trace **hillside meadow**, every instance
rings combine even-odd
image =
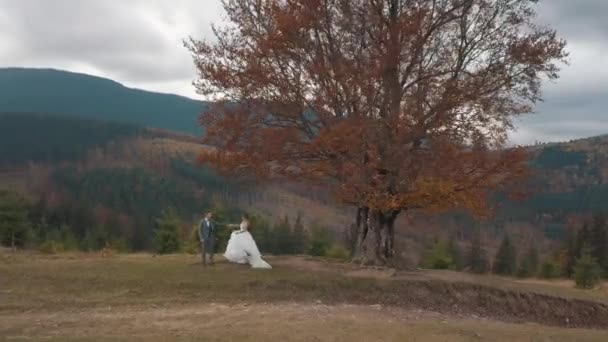
[[[591,291],[576,290],[559,282],[531,281],[521,282],[506,278],[470,275],[445,271],[418,271],[402,272],[385,269],[371,269],[309,257],[268,257],[274,268],[266,271],[254,270],[221,262],[214,268],[203,268],[197,256],[177,255],[68,253],[52,255],[24,252],[13,253],[5,251],[0,254],[0,335],[4,339],[104,341],[111,340],[202,340],[359,341],[380,340],[395,341],[467,341],[471,340],[510,341],[602,341],[608,338],[608,310],[608,293],[605,288]]]

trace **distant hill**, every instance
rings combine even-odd
[[[179,133],[200,134],[197,118],[207,104],[180,96],[155,93],[127,88],[111,80],[85,75],[46,69],[14,69],[0,69],[0,188],[8,186],[23,189],[34,196],[63,203],[85,203],[87,208],[99,205],[128,216],[140,233],[149,231],[153,216],[164,206],[180,208],[182,216],[189,217],[208,206],[218,196],[231,203],[253,208],[275,218],[305,212],[304,219],[340,229],[348,226],[351,217],[322,190],[281,184],[253,189],[224,181],[207,170],[200,170],[193,162],[199,149],[203,148],[197,138]],[[397,223],[404,239],[418,240],[456,230],[459,237],[466,239],[475,227],[482,226],[492,236],[499,238],[507,231],[527,242],[530,235],[557,240],[563,237],[568,228],[578,224],[593,212],[608,212],[608,135],[567,142],[531,146],[533,176],[527,182],[532,195],[522,202],[509,201],[499,196],[494,202],[497,208],[495,217],[485,222],[475,222],[467,215],[452,212],[445,215],[429,216],[417,213]],[[71,117],[51,115],[66,114]]]
[[[202,130],[196,122],[207,103],[176,95],[150,92],[126,87],[114,81],[94,76],[51,69],[9,68],[0,68],[0,112],[11,113],[35,113],[58,114],[135,124],[140,126],[153,127],[199,135]]]

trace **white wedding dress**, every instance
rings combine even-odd
[[[261,254],[252,236],[248,230],[248,223],[244,220],[240,225],[240,230],[232,232],[231,236],[228,242],[224,257],[231,262],[241,264],[250,264],[252,268],[258,268],[269,269],[273,267],[261,258]]]

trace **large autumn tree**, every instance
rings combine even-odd
[[[224,25],[214,28],[215,40],[203,41],[192,38],[186,44],[192,54],[198,71],[196,89],[216,102],[200,119],[206,130],[205,142],[217,148],[202,153],[200,160],[230,174],[271,179],[283,178],[320,182],[334,190],[339,199],[357,208],[356,217],[358,236],[356,256],[370,262],[384,263],[394,256],[395,219],[404,212],[415,209],[438,210],[459,207],[482,213],[486,208],[486,194],[523,175],[525,155],[518,149],[503,149],[514,118],[532,111],[535,103],[541,99],[540,87],[543,79],[555,79],[565,56],[565,44],[552,29],[535,25],[535,0],[223,0],[227,19]]]

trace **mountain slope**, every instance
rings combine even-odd
[[[126,87],[112,80],[88,75],[50,69],[8,68],[0,68],[0,112],[62,114],[94,119],[108,120],[159,128],[200,135],[200,128],[197,123],[197,118],[204,109],[206,103],[175,95],[150,92]]]
[[[100,186],[106,181],[124,192],[119,196],[110,190],[101,203],[113,210],[129,207],[129,213],[154,213],[159,210],[153,201],[183,208],[186,216],[208,205],[213,196],[226,193],[226,183],[199,170],[192,163],[201,144],[194,138],[167,131],[141,129],[143,125],[193,134],[199,131],[196,120],[205,103],[173,95],[159,94],[126,88],[116,82],[95,77],[52,70],[0,69],[0,115],[0,149],[0,188],[6,184],[41,185],[31,192],[38,195],[48,194],[55,202],[56,192],[77,202],[84,197],[93,202],[107,190]],[[569,227],[576,227],[593,212],[608,210],[608,135],[569,142],[534,146],[530,147],[534,176],[526,182],[533,194],[523,202],[510,201],[500,197],[493,203],[497,206],[496,217],[484,222],[476,222],[470,217],[457,212],[430,216],[419,213],[403,216],[396,225],[403,238],[418,241],[456,231],[460,239],[467,239],[477,227],[483,227],[490,237],[501,238],[505,231],[525,241],[531,241],[530,234],[539,238],[561,239]],[[290,188],[281,183],[268,187],[258,187],[252,195],[238,185],[228,200],[234,204],[240,199],[244,207],[250,206],[272,217],[294,216],[299,211],[304,212],[304,221],[317,221],[340,230],[348,227],[351,217],[323,189]],[[135,218],[134,227],[149,224],[151,218]],[[135,192],[135,188],[163,190],[162,196],[151,192]],[[72,114],[72,118],[60,118],[46,113]],[[123,125],[111,121],[126,122],[136,125]],[[188,206],[194,202],[200,203],[196,208]],[[46,114],[26,115],[25,112]],[[180,188],[180,193],[171,190]]]
[[[0,113],[0,198],[3,190],[19,193],[29,199],[32,234],[45,241],[67,241],[71,246],[89,250],[101,249],[106,242],[118,243],[117,247],[135,250],[151,249],[158,218],[169,212],[174,213],[185,222],[180,232],[184,240],[190,241],[193,226],[203,212],[212,208],[223,221],[237,222],[244,209],[263,216],[252,216],[263,235],[259,239],[260,248],[267,251],[277,245],[277,238],[265,233],[273,229],[273,223],[287,216],[292,220],[303,211],[302,222],[309,226],[344,228],[343,214],[336,207],[308,197],[299,195],[279,186],[257,187],[225,179],[211,170],[196,164],[196,157],[205,146],[192,136],[156,129],[144,128],[134,125],[73,117],[19,113]],[[221,240],[225,242],[231,230],[222,230]]]

